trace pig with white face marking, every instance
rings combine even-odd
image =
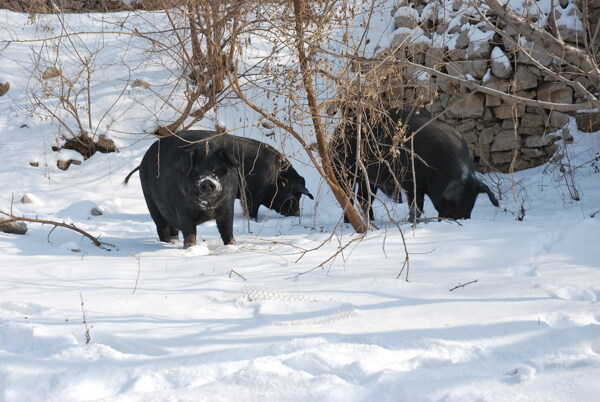
[[[305,179],[297,172],[287,158],[271,146],[263,142],[248,138],[236,136],[221,132],[202,130],[192,130],[178,133],[180,137],[190,140],[213,139],[223,146],[228,148],[240,162],[240,190],[237,197],[243,202],[250,218],[258,221],[258,212],[261,204],[285,216],[298,216],[300,212],[300,200],[303,195],[313,199],[314,197],[306,187]]]
[[[144,156],[140,165],[126,177],[125,184],[134,172],[139,170],[143,193],[151,216],[156,225],[159,239],[164,242],[171,242],[177,239],[179,230],[183,233],[185,249],[196,244],[196,226],[210,220],[216,220],[218,229],[224,244],[235,244],[233,233],[233,217],[234,203],[238,190],[237,168],[240,164],[229,149],[223,147],[211,140],[191,143],[176,136],[170,136],[159,140],[152,144]]]

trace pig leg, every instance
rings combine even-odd
[[[157,233],[160,241],[168,243],[172,241],[172,227],[164,218],[154,203],[151,198],[146,197],[146,203],[150,214],[152,218],[155,223],[157,229]]]
[[[258,221],[258,212],[260,207],[260,203],[256,202],[254,202],[250,199],[249,195],[248,202],[249,217],[255,221]]]
[[[196,233],[186,233],[188,234],[184,234],[184,246],[183,248],[185,249],[190,247],[196,245]]]
[[[170,236],[170,240],[173,244],[177,240],[179,236],[179,229],[171,225],[169,228]]]
[[[416,202],[416,209],[417,207],[416,214],[417,218],[419,218],[424,211],[424,199],[425,193],[422,189],[417,189]]]
[[[236,244],[233,234],[233,213],[234,207],[233,202],[229,204],[224,206],[217,211],[216,223],[220,234],[224,244],[227,245],[232,244]]]
[[[366,180],[361,180],[359,184],[358,192],[357,196],[360,206],[364,213],[368,215],[369,222],[374,220],[374,216],[372,208],[372,199],[376,192],[377,188],[375,184],[371,184]]]
[[[242,191],[240,189],[236,198],[240,199],[244,215],[248,216],[252,219],[256,221],[258,220],[258,211],[261,203],[254,203],[251,197],[253,197],[249,191]],[[244,185],[248,184],[244,182]]]
[[[424,193],[421,189],[417,188],[415,196],[413,184],[409,182],[406,188],[407,197],[410,202],[410,211],[408,221],[413,222],[418,221],[419,217],[420,217],[423,210],[424,200]]]
[[[184,244],[184,249],[188,248],[192,246],[196,245],[196,236],[197,232],[195,222],[192,218],[180,218],[181,226],[181,230],[183,234]]]

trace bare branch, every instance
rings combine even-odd
[[[76,232],[86,237],[91,240],[94,245],[99,248],[109,251],[116,248],[116,246],[112,244],[105,242],[101,241],[87,232],[83,230],[78,228],[73,224],[68,224],[64,222],[59,222],[50,220],[46,220],[34,218],[19,217],[12,214],[0,210],[0,214],[5,215],[9,219],[0,221],[0,223],[5,224],[20,221],[34,223],[38,223],[42,224],[53,225],[53,230],[57,227],[65,228]]]
[[[581,94],[588,100],[592,102],[599,100],[591,93],[579,82],[565,78],[564,76],[541,64],[536,58],[511,36],[504,30],[496,26],[481,9],[475,5],[481,17],[486,23],[489,28],[493,30],[503,38],[524,54],[529,60],[532,63],[541,71],[559,81],[571,86],[577,92]],[[557,59],[563,60],[557,55],[555,55]]]
[[[237,275],[239,277],[245,281],[247,281],[247,280],[244,276],[240,274],[236,271],[232,269],[230,271],[229,278],[231,279],[233,274]]]
[[[450,289],[449,290],[449,291],[453,291],[459,288],[460,288],[464,287],[470,284],[478,282],[478,278],[477,280],[475,280],[468,282],[464,284],[460,284]]]
[[[583,75],[589,77],[598,87],[600,83],[600,69],[589,54],[582,50],[566,43],[561,39],[553,36],[549,33],[525,18],[508,9],[508,4],[503,4],[502,0],[485,0],[486,3],[497,16],[529,40],[540,46],[555,56],[563,59],[572,65],[580,68]]]
[[[322,164],[325,178],[348,219],[357,233],[363,233],[367,231],[368,227],[362,220],[352,203],[347,193],[339,183],[333,170],[327,141],[325,139],[325,130],[320,116],[318,104],[313,82],[308,63],[308,59],[306,53],[304,37],[304,21],[306,10],[304,0],[294,0],[294,5],[295,27],[297,37],[296,44],[303,83],[304,90],[306,94],[315,132],[319,154],[322,160]]]
[[[404,60],[365,59],[362,60],[367,61],[374,61],[385,62],[413,68],[422,71],[426,72],[433,76],[449,81],[453,82],[477,92],[488,94],[500,98],[509,104],[524,104],[524,105],[559,111],[577,111],[585,109],[600,108],[600,100],[596,99],[591,99],[586,103],[574,104],[568,103],[557,103],[531,99],[526,98],[519,96],[506,93],[495,89],[489,88],[475,82],[469,81],[463,78],[453,76],[425,66]]]

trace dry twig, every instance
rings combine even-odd
[[[84,308],[84,302],[82,294],[80,292],[81,308],[82,308],[83,322],[85,330],[85,336],[86,344],[89,344],[91,340],[90,331],[91,327],[88,327],[87,322],[87,314]]]
[[[459,288],[465,287],[467,285],[478,282],[478,279],[471,281],[464,284],[460,284],[456,286],[451,289],[448,290],[451,291],[455,290]]]
[[[25,222],[45,224],[53,226],[50,233],[57,227],[61,227],[72,230],[86,237],[91,240],[94,245],[99,248],[109,251],[116,248],[116,246],[112,244],[105,242],[99,240],[99,238],[93,236],[87,232],[77,227],[73,223],[69,224],[64,222],[59,222],[50,220],[46,220],[34,218],[19,217],[7,212],[0,210],[0,214],[9,218],[1,222],[4,224],[21,221]]]
[[[237,275],[239,277],[245,281],[247,281],[247,279],[242,275],[233,269],[230,270],[229,278],[231,279],[233,274]]]

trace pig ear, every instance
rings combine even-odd
[[[230,167],[236,167],[236,168],[240,166],[239,162],[229,149],[225,148],[220,148],[217,152],[221,159],[223,159],[226,163],[230,165]]]
[[[488,197],[494,206],[499,207],[499,203],[497,199],[489,187],[485,184],[480,181],[479,180],[479,185],[480,193],[485,193],[489,196]]]
[[[294,188],[295,191],[294,192],[303,194],[307,196],[312,200],[314,200],[314,197],[305,186],[297,182]]]

